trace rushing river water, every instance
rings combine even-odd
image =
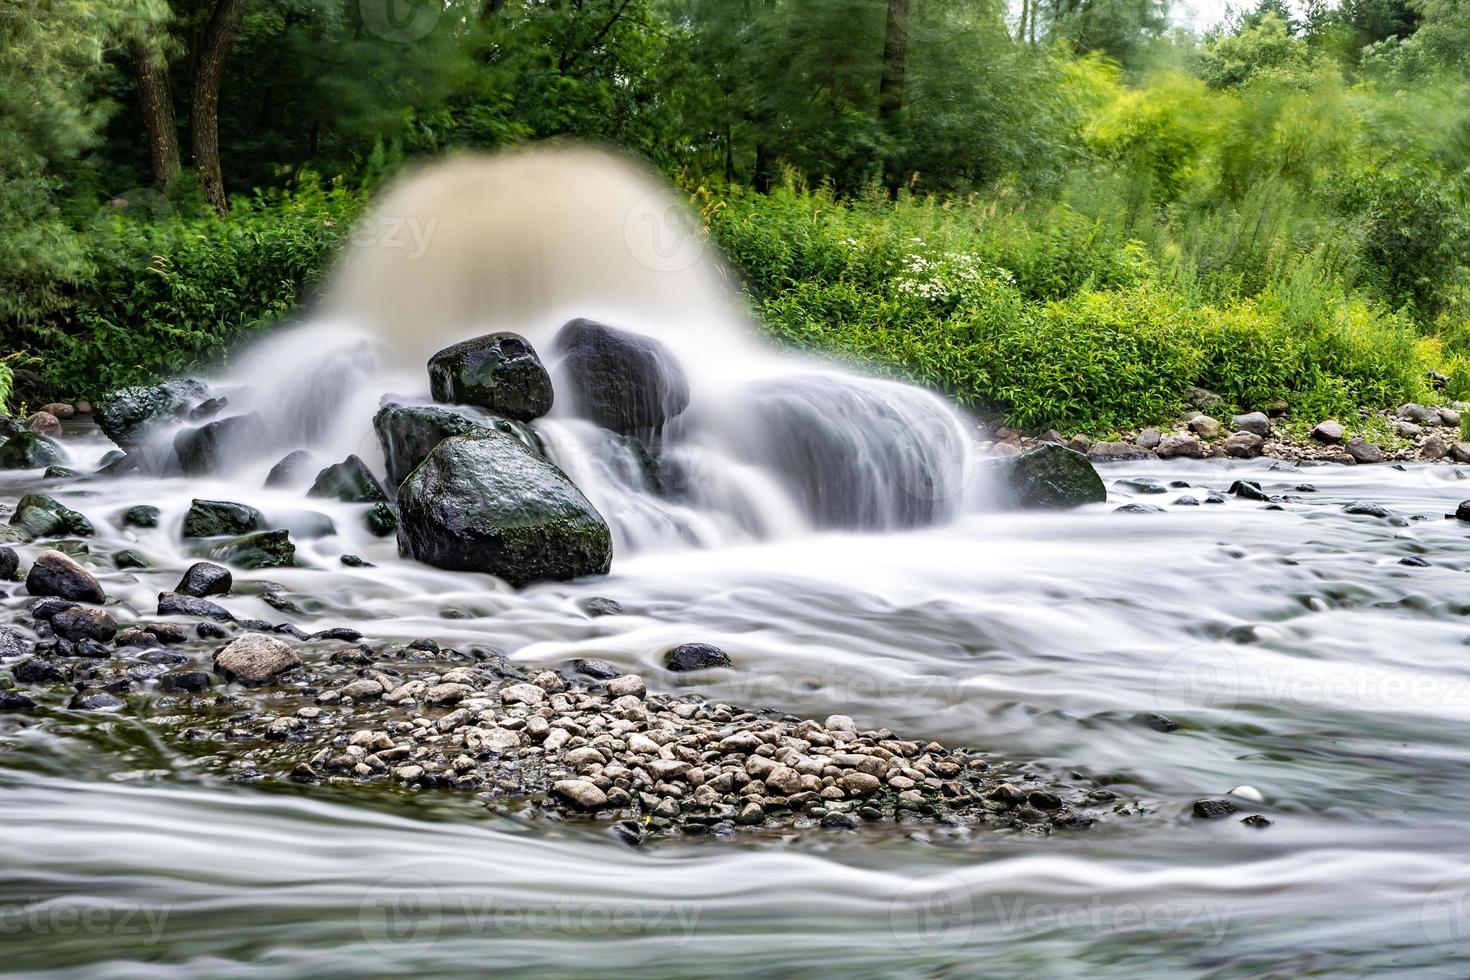
[[[973,513],[941,528],[879,535],[828,534],[725,548],[656,552],[618,560],[609,579],[511,592],[487,579],[395,563],[391,545],[361,534],[303,542],[303,568],[259,573],[312,600],[304,628],[354,623],[373,639],[427,637],[492,645],[528,664],[599,655],[665,689],[680,684],[655,658],[670,643],[698,639],[725,647],[739,668],[697,684],[713,696],[821,717],[831,712],[1102,779],[1152,812],[1108,818],[1087,832],[1038,837],[929,828],[877,836],[810,832],[781,844],[710,840],[632,851],[597,825],[528,823],[482,811],[455,794],[351,795],[319,789],[272,791],[209,780],[128,717],[98,721],[6,726],[0,765],[0,916],[6,969],[96,975],[155,973],[234,975],[473,972],[839,975],[1453,975],[1466,948],[1470,883],[1470,705],[1464,524],[1442,519],[1469,487],[1453,467],[1271,469],[1262,464],[1141,465],[1106,469],[1106,480],[1139,477],[1219,488],[1245,476],[1280,494],[1306,481],[1318,488],[1277,510],[1246,500],[1133,515],[1100,505],[1065,514]],[[80,485],[61,499],[100,517],[135,501],[182,501],[211,487],[170,481]],[[160,566],[114,594],[143,611],[188,562],[165,532],[130,532]],[[1191,818],[1190,803],[1243,785],[1259,790],[1272,827]],[[588,620],[575,601],[592,594],[617,597],[627,614]],[[1375,499],[1407,522],[1344,514],[1344,502]],[[348,547],[387,568],[339,569],[334,557]],[[122,534],[100,520],[94,552],[120,546]],[[1181,729],[1161,734],[1137,716],[1166,713]],[[231,600],[242,615],[275,616],[257,598]],[[11,499],[27,482],[12,474],[2,490]],[[325,505],[347,529],[350,505]],[[1164,503],[1194,489],[1135,498]]]

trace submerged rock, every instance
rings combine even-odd
[[[1007,481],[1018,504],[1023,507],[1048,508],[1064,508],[1107,501],[1107,492],[1102,480],[1087,456],[1056,444],[1044,444],[1033,450],[1015,457],[1006,462]]]
[[[302,665],[300,659],[286,643],[261,633],[246,633],[222,648],[214,657],[214,670],[228,681],[235,681],[247,686],[264,686]]]
[[[247,569],[256,569],[294,566],[295,547],[286,530],[271,530],[248,534],[215,543],[209,549],[210,557]]]
[[[734,663],[724,651],[714,645],[703,643],[686,643],[666,652],[663,657],[666,668],[674,672],[689,672],[720,668],[734,668]]]
[[[311,497],[329,498],[352,503],[367,503],[383,501],[387,498],[378,482],[364,462],[357,455],[350,455],[342,462],[324,468],[317,476],[307,495]]]
[[[38,494],[28,494],[19,500],[9,523],[23,528],[34,537],[45,537],[66,534],[85,536],[93,535],[96,531],[90,521],[83,515],[66,507],[52,497]]]
[[[623,434],[642,435],[657,432],[688,407],[690,393],[687,378],[677,359],[662,343],[650,337],[612,328],[588,319],[575,319],[564,325],[555,338],[554,345],[561,358],[557,369],[567,377],[575,412],[601,426]]]
[[[45,551],[35,559],[26,580],[26,589],[33,596],[53,596],[76,601],[98,603],[106,601],[106,595],[96,578],[72,558],[58,551]]]
[[[33,432],[23,432],[12,436],[0,446],[0,469],[36,469],[63,464],[66,460],[66,454],[59,444],[49,437]]]
[[[501,332],[470,339],[440,351],[429,360],[428,367],[432,396],[438,402],[474,405],[518,421],[529,421],[550,412],[554,398],[551,380],[535,351],[526,339],[515,333]]]
[[[236,619],[233,614],[217,604],[202,598],[171,593],[159,593],[157,613],[161,615],[178,615],[196,617],[213,620],[217,622],[232,622]],[[201,624],[200,637],[206,636],[202,628],[205,624]]]
[[[270,488],[281,487],[291,487],[304,485],[312,473],[318,471],[319,467],[315,456],[304,450],[295,450],[275,464],[267,475],[263,486]]]
[[[198,562],[188,568],[174,591],[180,594],[197,597],[227,594],[233,583],[232,573],[224,567],[208,562]]]
[[[234,502],[194,499],[184,519],[183,526],[183,536],[189,538],[199,538],[229,535],[239,535],[259,529],[263,519],[259,511],[246,505]]]
[[[180,379],[153,386],[135,386],[112,392],[99,399],[94,408],[95,419],[106,435],[122,448],[130,450],[143,445],[152,434],[168,422],[174,420],[180,411],[207,398],[209,391],[199,380]]]
[[[103,610],[79,606],[75,606],[58,612],[51,620],[53,630],[61,637],[75,641],[85,639],[91,639],[104,642],[112,639],[117,634],[117,624],[113,617]]]
[[[157,526],[162,512],[158,507],[150,505],[136,505],[123,512],[121,522],[124,527],[133,526],[145,528],[152,528]]]
[[[557,466],[530,452],[512,437],[494,432],[476,436],[453,437],[439,444],[401,486],[399,494],[399,548],[404,555],[441,568],[492,573],[517,586],[544,579],[562,580],[607,572],[612,555],[611,533],[605,520]]]
[[[181,431],[174,438],[173,445],[181,468],[187,475],[204,475],[220,471],[226,466],[231,457],[237,458],[264,444],[267,437],[267,428],[260,414],[253,413],[214,421],[194,429]]]
[[[396,488],[416,469],[436,446],[446,438],[464,435],[480,435],[496,431],[511,435],[531,452],[540,454],[541,447],[533,431],[521,423],[493,416],[479,417],[437,406],[391,404],[381,408],[374,418],[374,426],[383,450],[389,486]]]

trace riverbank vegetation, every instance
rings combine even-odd
[[[20,0],[1,11],[0,310],[18,403],[49,393],[71,397],[208,365],[303,303],[374,191],[409,161],[446,152],[564,136],[597,140],[638,152],[683,186],[744,282],[753,309],[777,341],[863,361],[1034,429],[1101,432],[1167,420],[1196,384],[1247,410],[1286,400],[1295,414],[1314,419],[1402,402],[1470,397],[1470,11],[1451,0],[1352,0],[1300,10],[1269,0],[1200,37],[1174,28],[1157,0],[1028,0],[1018,6],[948,0],[774,0],[756,5],[713,0],[503,0],[396,8],[369,0],[218,0],[211,2]]]

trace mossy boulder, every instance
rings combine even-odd
[[[46,537],[64,534],[88,536],[95,534],[95,528],[85,516],[66,507],[52,497],[38,494],[28,494],[20,499],[9,523],[23,528],[34,537]]]
[[[453,410],[438,406],[392,404],[382,407],[374,418],[374,426],[383,449],[388,482],[395,489],[417,468],[435,447],[445,439],[455,436],[484,434],[497,431],[511,435],[529,450],[539,454],[542,448],[533,430],[522,423],[496,416],[479,415],[466,410]]]
[[[210,558],[246,569],[293,567],[295,548],[287,530],[268,530],[244,535],[216,542],[211,542],[208,552]]]
[[[1006,477],[1017,505],[1028,508],[1067,508],[1106,501],[1107,493],[1103,481],[1086,455],[1054,443],[1048,443],[1006,461]]]
[[[308,496],[335,499],[345,502],[364,503],[382,502],[388,500],[382,488],[365,463],[357,455],[351,455],[344,461],[327,467],[318,474],[314,483],[308,492]]]
[[[210,393],[203,383],[192,379],[178,379],[154,386],[134,386],[109,393],[97,401],[94,407],[94,417],[106,435],[125,450],[141,446],[158,430],[178,417],[186,409],[208,398]]]
[[[229,501],[218,501],[195,499],[186,513],[183,524],[183,536],[187,538],[197,538],[244,534],[261,529],[263,518],[259,511],[246,505]]]
[[[428,365],[432,397],[441,402],[479,406],[501,416],[520,421],[529,421],[550,412],[554,398],[550,376],[529,342],[518,334],[501,332],[470,339],[440,351],[431,358]]]
[[[399,548],[403,555],[441,568],[491,573],[518,587],[540,580],[565,580],[609,571],[612,552],[611,532],[605,520],[561,470],[505,433],[492,432],[481,435],[452,437],[440,443],[402,485],[399,495]]]
[[[0,445],[0,469],[37,469],[63,464],[66,460],[66,454],[58,442],[42,434],[26,431],[12,436]]]

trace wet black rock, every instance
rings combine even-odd
[[[231,458],[238,458],[266,445],[268,438],[268,430],[260,414],[253,413],[213,421],[197,428],[180,431],[174,438],[173,445],[180,466],[186,475],[205,475],[218,472],[226,466]]]
[[[198,538],[231,535],[241,535],[260,529],[263,519],[259,511],[246,505],[234,502],[194,499],[185,517],[183,524],[183,537]]]
[[[53,465],[47,467],[43,474],[43,479],[48,480],[60,480],[77,478],[80,474],[76,471],[66,467],[57,465]]]
[[[50,496],[38,494],[27,494],[19,500],[9,523],[23,528],[34,537],[46,537],[64,535],[90,536],[95,533],[94,527],[85,516],[65,506]]]
[[[550,377],[535,351],[525,338],[513,333],[501,332],[470,339],[440,351],[429,360],[428,367],[432,397],[440,402],[478,406],[517,421],[530,421],[550,411],[554,398]]]
[[[288,635],[300,641],[307,641],[312,639],[312,635],[291,623],[282,623],[271,627],[271,632],[283,635]]]
[[[37,557],[26,579],[26,588],[29,593],[36,596],[53,596],[70,600],[100,604],[106,600],[106,595],[95,577],[72,558],[58,551],[45,551]]]
[[[6,626],[0,626],[0,662],[29,655],[33,652],[35,645],[29,637],[15,628]]]
[[[33,699],[28,696],[15,691],[7,690],[0,690],[0,712],[9,711],[27,711],[34,710],[36,705]]]
[[[208,389],[200,382],[190,379],[181,379],[154,386],[136,386],[109,393],[97,401],[94,407],[95,419],[106,435],[125,450],[139,447],[158,429],[177,418],[180,412],[208,398]]]
[[[1148,494],[1162,494],[1167,492],[1167,487],[1155,481],[1141,478],[1134,478],[1115,481],[1114,488],[1137,493]]]
[[[1191,495],[1182,495],[1173,501],[1173,504],[1177,506],[1199,506],[1200,503],[1198,499]]]
[[[1391,513],[1382,505],[1372,501],[1364,500],[1356,500],[1344,506],[1344,512],[1352,515],[1369,516],[1382,519],[1392,517]]]
[[[511,436],[533,453],[541,454],[541,445],[533,430],[522,423],[494,416],[479,416],[474,409],[449,409],[441,406],[392,404],[383,407],[374,417],[374,427],[383,450],[388,485],[395,489],[416,469],[436,446],[446,438],[463,435],[482,435],[492,431],[499,431]]]
[[[179,594],[195,597],[227,594],[233,585],[233,574],[222,566],[208,562],[198,562],[188,568],[174,591]]]
[[[136,505],[124,511],[121,518],[121,522],[124,527],[132,526],[144,528],[152,528],[157,526],[162,512],[158,507],[150,505]]]
[[[518,587],[540,580],[561,580],[608,572],[612,553],[611,533],[605,520],[558,467],[531,452],[513,438],[498,432],[475,437],[455,437],[441,442],[399,490],[399,552],[439,568],[493,573]]]
[[[661,431],[669,421],[687,409],[690,393],[686,375],[672,352],[654,338],[620,330],[586,319],[576,319],[563,326],[553,343],[561,358],[557,371],[566,378],[575,413],[613,431],[631,435],[647,436]]]
[[[1014,497],[1020,506],[1039,508],[1066,508],[1107,501],[1107,491],[1095,468],[1085,455],[1057,444],[1047,443],[1004,462],[1007,478]]]
[[[1415,567],[1430,567],[1431,563],[1419,556],[1407,556],[1400,559],[1399,564],[1404,566]]]
[[[674,672],[689,672],[720,668],[734,668],[733,662],[725,652],[716,646],[704,643],[685,643],[664,653],[664,663],[666,668]]]
[[[380,502],[370,507],[364,516],[364,522],[369,532],[378,537],[386,537],[396,532],[398,527],[398,517],[391,505],[385,502]]]
[[[845,812],[834,811],[824,814],[821,820],[821,825],[824,829],[833,830],[849,830],[856,829],[859,825],[858,817]]]
[[[313,639],[336,640],[355,642],[362,638],[362,634],[357,630],[346,627],[334,627],[320,631],[311,635]]]
[[[1151,713],[1142,716],[1143,722],[1156,731],[1163,733],[1171,733],[1178,730],[1179,725],[1168,717],[1157,713]]]
[[[1192,808],[1193,815],[1198,818],[1211,819],[1227,816],[1236,812],[1238,808],[1233,802],[1223,799],[1206,799],[1196,801]]]
[[[78,692],[68,703],[68,707],[75,710],[106,712],[115,712],[127,707],[124,701],[108,691],[96,688],[89,688]]]
[[[577,604],[585,613],[594,618],[603,616],[620,615],[624,614],[624,607],[617,601],[609,598],[594,596],[582,600]]]
[[[211,622],[201,622],[196,625],[195,630],[197,636],[202,639],[223,639],[229,636],[228,630]]]
[[[46,436],[33,432],[22,432],[7,439],[0,447],[0,469],[39,469],[66,463],[66,454],[58,442]]]
[[[1269,497],[1262,489],[1260,484],[1252,481],[1235,480],[1227,491],[1231,494],[1245,499],[1261,501],[1269,501]]]
[[[1247,826],[1260,829],[1271,826],[1274,822],[1264,815],[1257,814],[1253,814],[1242,818],[1241,823]]]
[[[171,693],[196,693],[208,690],[212,683],[211,677],[207,672],[199,670],[180,670],[165,673],[159,676],[158,681],[162,690]]]
[[[312,474],[319,471],[320,467],[315,456],[304,450],[294,450],[274,465],[267,475],[263,486],[270,488],[303,486]]]
[[[388,500],[382,488],[365,463],[357,455],[350,455],[345,461],[324,468],[317,476],[307,495],[311,497],[328,498],[350,503],[370,503]]]
[[[572,669],[586,676],[599,680],[608,680],[620,676],[623,672],[613,665],[604,660],[592,658],[575,659],[571,663]]]
[[[51,620],[52,628],[57,635],[73,641],[91,639],[101,642],[111,641],[117,632],[117,624],[111,615],[99,609],[77,606],[58,612]]]
[[[47,661],[34,657],[15,664],[11,671],[12,675],[17,683],[37,685],[65,683],[67,677],[58,667]]]
[[[1134,514],[1157,513],[1165,513],[1164,508],[1155,505],[1138,503],[1129,503],[1115,508],[1115,513],[1129,513]]]
[[[1062,808],[1063,802],[1059,796],[1053,793],[1045,791],[1033,791],[1028,794],[1027,799],[1029,805],[1039,810],[1048,811],[1054,811]]]
[[[272,530],[248,534],[214,543],[209,549],[210,557],[246,569],[294,567],[295,547],[286,530]]]
[[[38,620],[49,620],[59,612],[77,605],[76,601],[53,597],[45,597],[37,600],[30,605],[30,615]]]
[[[113,554],[113,561],[116,568],[121,569],[145,569],[151,567],[151,563],[138,551],[134,549],[123,549]]]
[[[1445,515],[1463,521],[1470,522],[1470,500],[1465,500],[1458,504],[1454,515]]]
[[[357,568],[367,568],[376,567],[371,563],[367,562],[359,556],[350,554],[343,554],[339,560],[343,566]]]
[[[19,555],[13,548],[6,546],[0,546],[0,580],[10,581],[15,579],[19,568]]]
[[[235,618],[228,610],[206,599],[174,593],[160,593],[158,597],[158,607],[157,611],[159,615],[177,615],[203,618],[221,622],[232,622]]]

